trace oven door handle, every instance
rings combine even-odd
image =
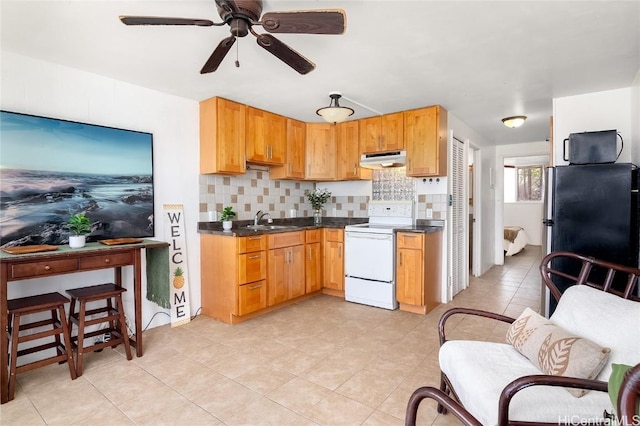
[[[389,234],[364,233],[353,233],[347,232],[346,235],[347,238],[371,239],[385,240],[389,240],[393,239],[393,235]]]

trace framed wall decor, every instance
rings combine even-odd
[[[65,227],[69,216],[83,211],[92,222],[92,231],[87,241],[127,237],[154,237],[153,136],[149,133],[115,128],[0,110],[0,246],[43,244],[59,245],[67,243],[69,234]]]

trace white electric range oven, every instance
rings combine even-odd
[[[345,297],[347,301],[369,305],[392,310],[398,308],[396,297],[395,268],[395,229],[411,228],[414,223],[414,215],[413,202],[409,201],[397,202],[385,202],[371,202],[368,207],[369,223],[345,226]]]

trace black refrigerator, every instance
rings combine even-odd
[[[631,163],[556,166],[546,168],[545,195],[543,225],[543,248],[544,254],[554,251],[568,251],[638,268],[638,232],[638,214],[637,171]],[[543,284],[541,313],[548,317],[555,311],[556,302]],[[579,273],[579,267],[573,262],[556,260],[552,267],[575,276]],[[555,277],[554,282],[562,292],[570,285],[560,277]]]

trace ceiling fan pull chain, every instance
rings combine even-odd
[[[239,58],[239,43],[236,43],[236,59],[235,64],[236,68],[238,68],[240,67]]]

